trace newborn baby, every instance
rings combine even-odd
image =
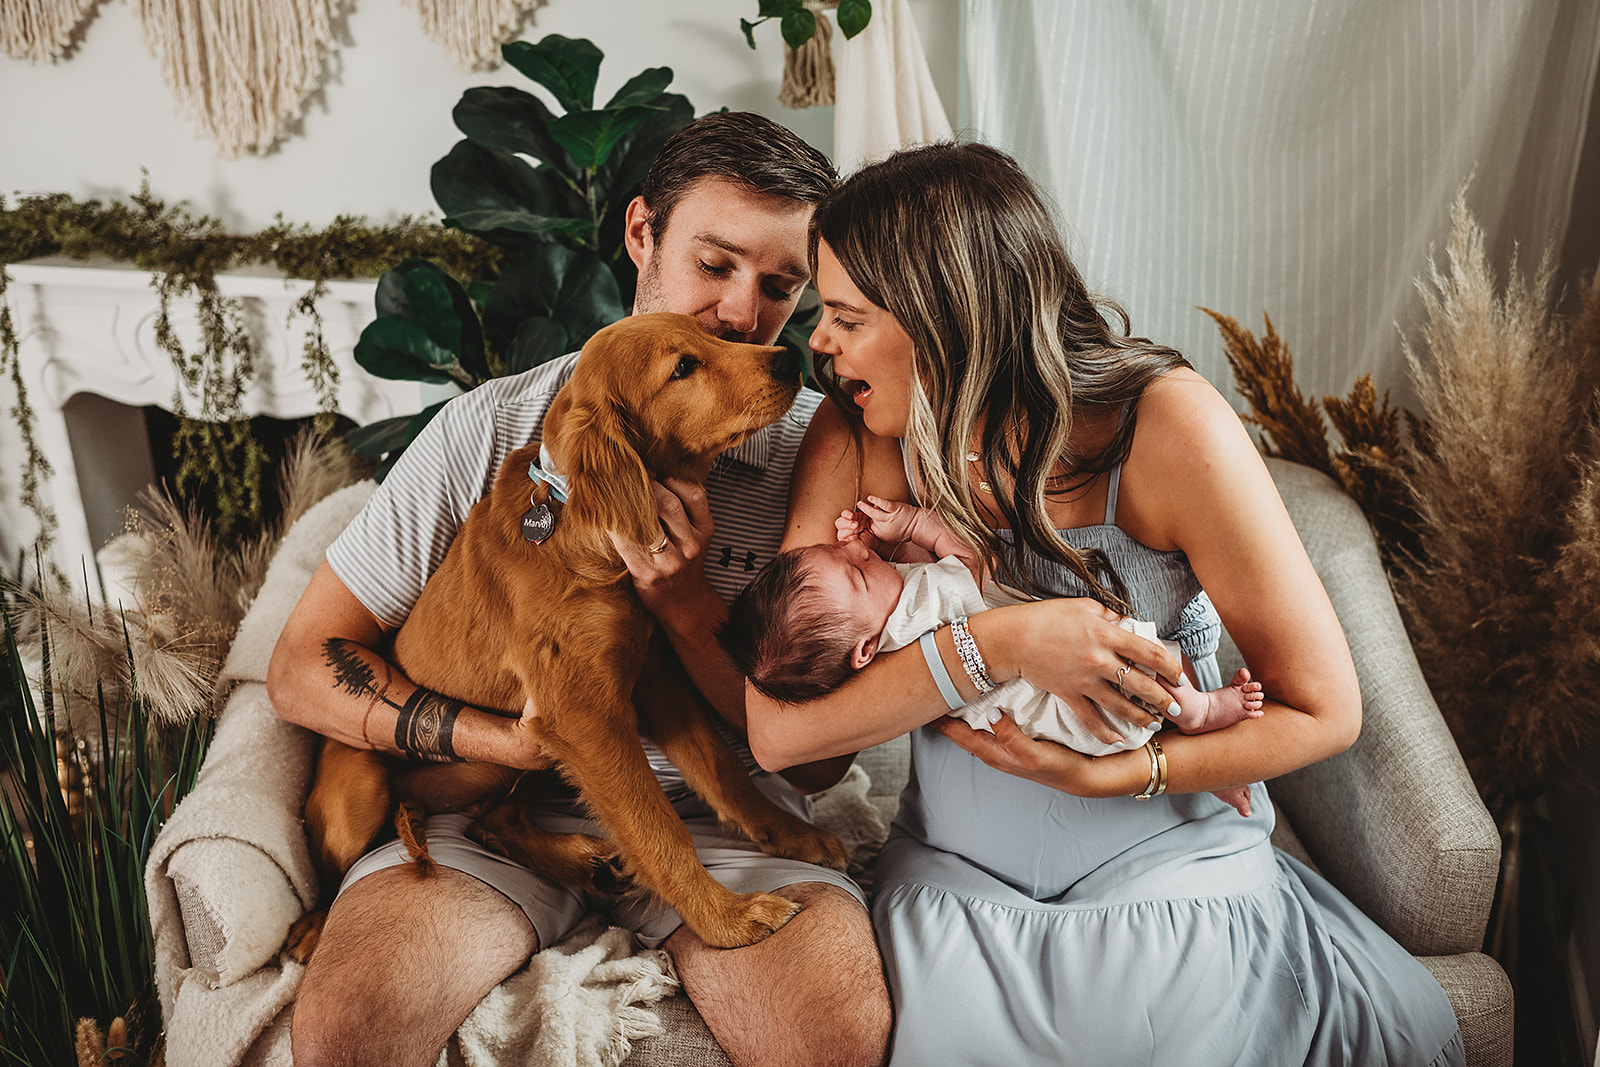
[[[836,520],[837,542],[786,551],[763,569],[737,599],[717,637],[738,668],[765,696],[796,704],[831,692],[880,653],[909,645],[943,624],[985,609],[1023,602],[1029,598],[985,577],[986,569],[931,511],[913,505],[871,497]],[[1096,713],[1125,739],[1119,747],[1097,739],[1063,700],[1018,677],[950,714],[988,732],[1001,714],[1009,714],[1027,736],[1054,741],[1091,756],[1133,749],[1145,743],[1158,727],[1131,724],[1095,706]],[[1162,682],[1174,699],[1163,712],[1184,734],[1209,732],[1262,714],[1262,688],[1242,667],[1227,686],[1201,693],[1191,681],[1193,666],[1173,642],[1163,643],[1183,660],[1185,674],[1175,687]],[[922,550],[937,562],[890,563],[878,552],[909,545]],[[1244,815],[1249,815],[1249,788],[1245,785],[1214,793]],[[1148,639],[1157,640],[1155,624],[1124,617],[1121,626]]]

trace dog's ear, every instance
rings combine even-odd
[[[553,404],[546,421],[548,445],[568,483],[570,497],[563,516],[597,532],[615,531],[618,535],[646,548],[659,540],[661,532],[650,475],[638,453],[622,411],[608,400],[577,399],[564,392]]]

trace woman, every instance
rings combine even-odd
[[[1002,579],[1050,600],[984,612],[939,633],[932,647],[885,654],[830,696],[790,709],[746,689],[752,749],[769,769],[848,753],[912,730],[912,777],[878,871],[874,918],[897,1007],[893,1063],[1461,1064],[1462,1043],[1447,997],[1425,969],[1320,878],[1270,846],[1273,806],[1259,783],[1247,819],[1208,793],[1277,776],[1345,749],[1359,732],[1360,693],[1338,622],[1260,459],[1228,403],[1173,351],[1127,335],[1127,317],[1087,295],[1036,189],[1010,158],[986,146],[942,144],[902,153],[858,173],[819,206],[812,225],[814,270],[826,309],[811,342],[837,403],[819,408],[796,469],[785,548],[833,540],[835,518],[868,494],[930,505],[973,549],[996,557]],[[1224,622],[1267,695],[1265,715],[1208,735],[1161,734],[1157,745],[1093,759],[1025,736],[1004,716],[988,735],[946,716],[949,686],[962,701],[1019,674],[1082,709],[1090,699],[1125,719],[1150,721],[1171,693],[1130,665],[1144,664],[1174,682],[1180,665],[1165,651],[1114,626],[1123,613],[1148,617],[1194,661],[1201,690],[1221,685],[1214,654]],[[1092,713],[1083,722],[1109,742],[1116,738]]]

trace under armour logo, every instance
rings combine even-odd
[[[720,566],[727,570],[734,564],[733,548],[729,546],[724,546],[719,560]],[[747,551],[742,561],[744,572],[753,572],[756,568],[756,554],[752,551]]]

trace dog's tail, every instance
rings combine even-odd
[[[423,820],[423,812],[408,801],[402,801],[397,807],[395,819],[396,832],[411,859],[415,862],[419,876],[428,876],[436,870],[436,865],[428,851]]]

